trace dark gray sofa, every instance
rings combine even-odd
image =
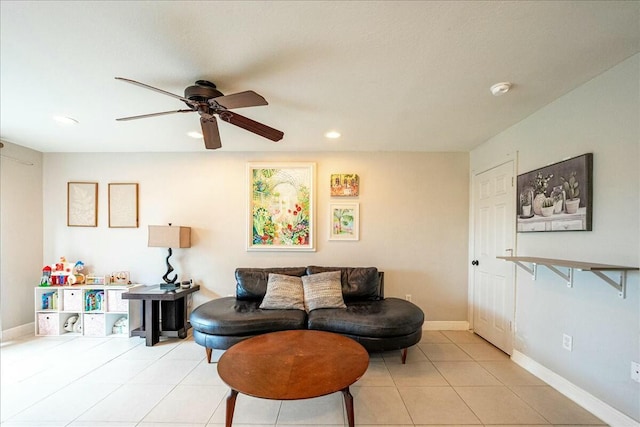
[[[239,268],[235,270],[236,286],[236,296],[216,299],[203,304],[194,309],[190,316],[195,341],[205,347],[208,361],[210,362],[212,349],[224,350],[245,339],[268,332],[297,329],[311,329],[337,333],[350,337],[358,342],[371,352],[402,350],[402,363],[406,363],[406,349],[421,340],[424,314],[420,308],[410,302],[397,298],[384,298],[384,273],[373,267],[328,267],[310,266],[306,267],[261,268]],[[308,274],[314,274],[329,271],[340,271],[343,297],[347,308],[325,308],[313,310],[308,313],[303,310],[266,310],[259,307],[266,292],[269,273],[301,277]]]

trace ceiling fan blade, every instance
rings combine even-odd
[[[280,141],[284,135],[284,133],[278,130],[263,124],[234,112],[224,110],[217,112],[221,119],[228,123],[230,123],[273,141]]]
[[[284,135],[283,132],[233,112],[225,110],[217,111],[217,112],[222,120],[242,128],[276,142],[282,139]]]
[[[154,87],[146,84],[135,81],[130,79],[119,77],[115,77],[115,79],[119,80],[135,85],[172,97],[180,100],[190,105],[196,105],[196,107],[198,103],[183,97]]]
[[[200,117],[200,118],[205,146],[208,149],[218,149],[222,146],[216,119],[213,115],[209,118]]]
[[[116,121],[125,121],[138,119],[158,116],[171,114],[178,113],[185,113],[194,112],[194,110],[187,109],[185,110],[179,110],[162,112],[146,114],[142,115],[132,116],[120,118],[117,118]]]
[[[216,102],[224,108],[231,109],[256,106],[269,105],[265,98],[253,91],[245,91],[237,93],[218,97],[213,99]]]

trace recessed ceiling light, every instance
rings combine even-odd
[[[192,132],[188,132],[187,135],[193,138],[203,138],[203,137],[202,133],[195,131],[190,131]]]
[[[495,96],[500,96],[504,94],[509,91],[512,85],[510,82],[501,82],[493,85],[490,88],[491,93]]]
[[[341,134],[339,132],[335,131],[330,131],[326,133],[325,132],[325,137],[331,139],[336,139],[340,138]]]
[[[52,118],[57,122],[64,125],[74,125],[80,123],[75,119],[67,116],[63,116],[57,115]]]

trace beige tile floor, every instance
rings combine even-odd
[[[38,337],[29,336],[2,343],[0,350],[1,373],[0,418],[2,426],[145,427],[218,427],[224,425],[225,403],[228,388],[218,377],[215,363],[207,364],[204,351],[192,338],[164,340],[152,347],[146,347],[140,338]],[[512,362],[506,355],[476,335],[463,331],[430,331],[424,333],[422,342],[410,349],[406,365],[401,365],[399,352],[372,354],[367,373],[350,388],[354,397],[356,424],[360,426],[476,426],[483,425],[518,426],[562,425],[581,426],[605,425],[600,420]],[[242,427],[303,426],[308,427],[345,426],[346,420],[342,395],[337,393],[320,398],[298,401],[270,401],[239,395],[233,426]],[[215,360],[223,353],[214,351]]]

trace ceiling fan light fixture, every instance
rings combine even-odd
[[[71,117],[59,115],[54,115],[53,118],[55,121],[63,125],[74,125],[80,123],[75,119]]]
[[[186,134],[194,138],[202,138],[206,149],[217,149],[222,147],[215,114],[223,121],[275,142],[282,140],[284,133],[278,130],[239,114],[230,109],[268,105],[267,101],[259,94],[251,90],[232,94],[226,96],[216,90],[213,83],[201,80],[197,81],[195,86],[190,86],[185,89],[185,97],[180,96],[149,85],[121,77],[115,77],[115,79],[166,95],[177,99],[185,103],[190,108],[117,118],[116,121],[126,121],[178,113],[192,113],[197,112],[200,116],[200,121],[203,133],[190,132]]]
[[[326,132],[324,136],[329,139],[337,139],[341,137],[341,135],[339,132],[335,131],[328,131],[330,132]]]
[[[491,93],[495,96],[500,96],[508,92],[510,89],[512,85],[510,82],[501,82],[493,85],[490,88]]]

